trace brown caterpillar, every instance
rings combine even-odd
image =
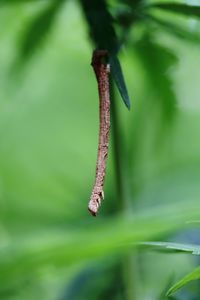
[[[105,62],[108,56],[108,52],[105,50],[97,50],[94,51],[91,64],[94,70],[96,77],[98,85],[99,99],[99,113],[100,121],[99,134],[98,155],[96,167],[96,173],[95,182],[92,193],[89,203],[88,208],[92,215],[96,216],[102,200],[104,197],[103,187],[106,170],[106,164],[108,153],[109,142],[110,122],[110,101],[109,80],[110,66]]]

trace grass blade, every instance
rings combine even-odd
[[[190,253],[194,255],[200,255],[200,245],[186,244],[177,243],[167,242],[143,242],[139,243],[140,246],[145,248],[159,251],[170,252],[170,253],[177,252],[183,252]]]
[[[168,290],[167,295],[168,296],[169,296],[174,293],[181,288],[184,287],[184,286],[192,281],[199,280],[200,278],[200,267],[198,267],[175,284]]]

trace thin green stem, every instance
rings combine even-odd
[[[114,164],[115,170],[115,174],[117,203],[118,209],[120,212],[125,211],[126,207],[124,191],[123,176],[123,170],[121,164],[121,159],[122,155],[121,151],[120,142],[119,144],[120,131],[118,119],[118,115],[115,96],[113,81],[111,79],[110,84],[111,104],[111,124],[112,122],[111,129],[113,148]]]
[[[115,94],[112,80],[110,83],[111,101],[111,123],[112,133],[113,151],[115,171],[115,175],[117,200],[118,206],[117,204],[118,211],[126,213],[129,208],[129,194],[127,190],[126,191],[127,187],[125,183],[125,177],[126,173],[122,159],[123,157],[123,147],[122,149],[123,144],[121,142],[122,140],[119,123],[119,119],[117,107]],[[126,300],[136,300],[135,277],[133,258],[131,254],[127,254],[124,258],[122,264],[122,270],[125,290],[125,294]]]

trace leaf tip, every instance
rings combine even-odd
[[[131,102],[129,101],[126,105],[129,111],[131,110]]]

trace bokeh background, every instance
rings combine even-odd
[[[94,181],[98,138],[98,98],[96,81],[90,64],[93,47],[88,34],[88,26],[79,2],[66,0],[57,11],[47,31],[43,35],[43,23],[39,24],[35,36],[30,29],[38,15],[48,7],[50,1],[0,1],[0,223],[0,300],[21,300],[113,299],[144,300],[165,299],[165,289],[199,265],[199,259],[197,255],[157,251],[144,247],[136,247],[136,242],[153,241],[163,241],[190,244],[200,244],[199,218],[200,176],[200,86],[200,24],[198,18],[184,16],[158,10],[152,12],[152,18],[137,23],[129,29],[129,34],[119,56],[131,101],[131,111],[127,110],[116,89],[112,95],[112,108],[111,140],[105,187],[105,198],[97,218],[92,218],[87,211],[87,206]],[[179,291],[173,299],[200,300],[199,281],[195,281]],[[110,1],[110,12],[118,8],[117,1]],[[174,27],[166,26],[173,19]],[[122,4],[120,10],[125,11]]]

